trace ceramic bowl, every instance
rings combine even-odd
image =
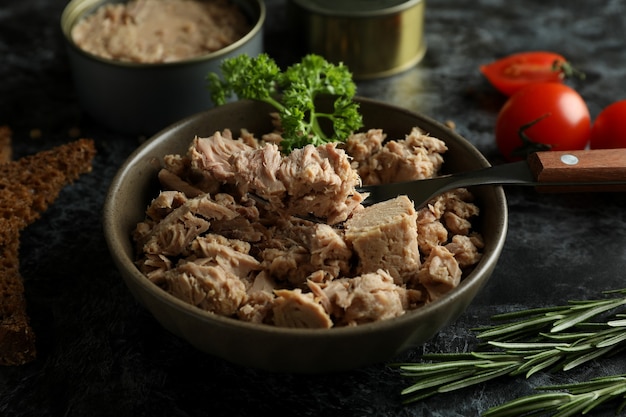
[[[316,373],[346,370],[391,360],[395,356],[430,339],[442,328],[462,314],[491,275],[495,267],[505,240],[508,214],[504,191],[496,185],[473,189],[481,210],[480,221],[477,226],[485,238],[484,256],[457,288],[432,303],[396,318],[357,326],[326,329],[293,329],[250,323],[205,312],[174,297],[151,282],[135,267],[131,232],[138,222],[144,219],[146,206],[158,193],[157,174],[162,156],[172,153],[185,153],[194,136],[210,136],[216,131],[229,128],[236,134],[242,127],[256,133],[271,131],[269,108],[257,102],[237,101],[195,115],[169,127],[154,136],[135,151],[122,166],[110,185],[103,212],[104,232],[112,257],[131,292],[154,316],[161,325],[202,351],[241,365],[277,372]],[[450,150],[444,155],[447,172],[462,171],[486,167],[490,164],[477,149],[465,139],[443,125],[427,117],[387,104],[367,99],[359,99],[366,128],[383,128],[392,137],[402,138],[416,125],[446,142]]]
[[[213,104],[206,86],[206,75],[211,72],[218,72],[221,61],[241,54],[256,56],[263,51],[263,30],[266,14],[263,0],[232,0],[248,18],[252,28],[248,34],[231,45],[211,53],[182,61],[163,63],[134,63],[102,58],[86,52],[72,41],[71,30],[81,19],[107,3],[123,3],[123,0],[72,0],[67,5],[61,17],[61,26],[67,46],[67,52],[77,97],[83,111],[98,123],[116,132],[148,136],[185,117],[210,108]]]

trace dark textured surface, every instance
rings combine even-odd
[[[21,263],[34,330],[38,337],[38,360],[25,366],[0,368],[0,416],[244,416],[273,414],[311,416],[337,415],[450,416],[473,416],[490,407],[531,391],[534,386],[626,371],[624,356],[595,362],[571,373],[502,380],[404,407],[400,404],[399,391],[409,383],[383,364],[336,375],[278,375],[241,368],[200,353],[160,328],[129,295],[107,252],[100,225],[101,208],[108,184],[121,163],[140,141],[101,128],[82,115],[75,98],[58,23],[65,0],[0,0],[0,124],[9,124],[13,130],[17,157],[69,141],[71,128],[79,127],[82,135],[95,138],[99,150],[94,171],[66,189],[46,214],[22,234]],[[459,132],[478,146],[492,161],[498,162],[491,131],[502,99],[479,75],[477,65],[513,52],[536,49],[559,51],[587,73],[587,81],[575,83],[595,116],[607,103],[626,98],[626,6],[622,0],[590,1],[537,0],[518,2],[499,0],[438,0],[428,2],[426,34],[429,49],[424,60],[415,68],[391,78],[360,83],[359,94],[387,101],[428,115],[439,120],[454,120]],[[495,274],[465,315],[426,345],[408,352],[400,359],[415,360],[422,352],[465,351],[475,346],[471,328],[488,323],[492,314],[519,308],[561,304],[570,299],[595,298],[604,290],[626,287],[626,197],[622,194],[542,195],[530,190],[509,189],[510,216],[509,237]],[[294,50],[284,47],[285,1],[268,1],[267,50],[283,62],[289,62]],[[32,128],[42,131],[40,139],[31,137]],[[593,415],[613,415],[612,410]]]

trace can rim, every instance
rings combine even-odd
[[[152,63],[125,61],[107,58],[93,54],[79,47],[72,39],[71,32],[73,28],[79,20],[87,14],[108,3],[125,3],[129,2],[125,0],[120,1],[112,0],[71,0],[64,9],[61,18],[61,29],[68,45],[81,54],[93,60],[114,66],[133,68],[155,68],[174,67],[207,61],[224,56],[237,49],[261,32],[266,19],[266,8],[263,0],[253,0],[258,9],[258,16],[253,26],[247,34],[233,43],[216,51],[182,60],[167,62],[160,62]]]
[[[339,1],[333,0],[289,0],[294,4],[309,12],[327,16],[351,18],[365,18],[378,17],[400,13],[426,0],[371,0],[367,1],[359,0],[343,0]]]

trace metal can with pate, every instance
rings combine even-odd
[[[174,62],[143,63],[123,61],[99,57],[82,49],[72,39],[72,30],[79,21],[105,5],[129,3],[125,0],[70,0],[61,17],[61,28],[66,41],[69,63],[78,100],[83,111],[101,125],[118,132],[145,135],[151,135],[171,124],[191,115],[214,107],[206,87],[206,77],[208,73],[218,71],[222,60],[244,53],[253,56],[263,52],[263,31],[266,12],[263,0],[231,0],[249,20],[251,29],[245,36],[228,46],[210,53]]]
[[[308,52],[318,54],[332,62],[342,62],[350,68],[355,78],[362,79],[385,77],[407,70],[417,64],[423,57],[426,51],[424,31],[425,0],[289,0],[289,15],[293,30]]]

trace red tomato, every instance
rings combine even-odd
[[[622,100],[614,103],[602,110],[595,120],[591,130],[590,149],[601,149],[626,148],[626,100]]]
[[[561,83],[566,76],[571,74],[573,70],[564,57],[556,53],[540,51],[533,51],[514,54],[498,60],[489,64],[480,66],[480,70],[493,86],[505,95],[510,96],[524,87],[530,84],[541,82],[556,82]]]
[[[501,109],[497,119],[495,133],[497,145],[503,156],[509,160],[521,159],[531,152],[541,150],[575,150],[584,149],[589,141],[591,126],[589,110],[585,102],[577,92],[564,84],[554,83],[536,83],[528,86],[510,97]],[[519,135],[522,129],[525,140]]]

